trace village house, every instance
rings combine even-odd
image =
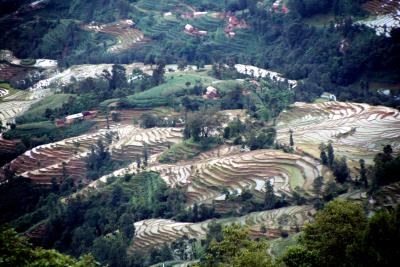
[[[320,97],[320,98],[325,99],[331,101],[337,101],[337,99],[335,95],[327,92],[324,92]]]
[[[81,113],[77,113],[79,114],[74,114],[66,116],[65,119],[65,123],[68,124],[72,124],[76,122],[84,119],[84,115]]]
[[[169,17],[173,15],[173,13],[171,12],[166,12],[162,15],[165,17]]]
[[[199,17],[203,17],[203,16],[207,15],[208,12],[193,12],[193,16],[196,18]]]
[[[206,92],[203,96],[203,99],[210,100],[214,100],[219,99],[219,96],[218,91],[215,87],[209,86],[206,88]]]
[[[243,20],[239,20],[236,16],[229,12],[225,15],[228,19],[228,23],[224,30],[225,33],[227,37],[231,38],[235,37],[236,33],[233,31],[236,29],[243,29],[248,28],[248,27],[247,23]]]
[[[189,24],[186,24],[184,30],[184,32],[190,35],[199,36],[203,36],[207,35],[208,32],[206,31],[199,30],[193,26]]]
[[[92,119],[97,116],[97,111],[83,111],[85,112],[69,115],[67,116],[63,119],[58,119],[55,121],[55,125],[58,127],[64,127],[62,126],[73,124],[79,121]]]

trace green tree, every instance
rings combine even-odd
[[[152,85],[155,86],[162,84],[164,82],[165,64],[164,62],[160,61],[156,67],[157,68],[153,71],[152,78]]]
[[[0,119],[0,133],[1,133],[5,130],[7,129],[3,126],[3,123]]]
[[[332,167],[335,159],[334,153],[334,149],[331,142],[329,142],[327,146],[327,150],[328,162],[329,166]]]
[[[347,160],[346,157],[342,157],[339,161],[335,160],[332,167],[333,168],[333,172],[336,179],[339,183],[343,183],[347,181],[348,180],[350,176],[350,172],[347,164]]]
[[[261,267],[266,266],[273,266],[272,258],[268,253],[268,244],[264,241],[253,241],[249,235],[249,230],[238,225],[234,224],[223,229],[223,237],[221,241],[213,240],[206,252],[204,262],[201,263],[202,266],[223,266],[246,267],[250,267],[257,266]]]
[[[347,266],[347,249],[348,245],[353,244],[357,239],[361,231],[365,229],[367,224],[367,220],[361,205],[337,199],[327,204],[324,209],[316,214],[314,223],[306,225],[299,240],[300,248],[289,250],[283,258],[283,260],[288,267],[297,266]],[[299,254],[303,254],[305,257],[299,257]]]
[[[290,143],[289,141],[291,147],[295,146],[294,145],[293,134],[293,130],[291,130],[289,131],[290,135],[290,141],[289,139]]]
[[[120,217],[119,222],[119,226],[123,235],[128,241],[128,242],[133,238],[135,231],[134,222],[134,216],[130,213],[125,213]]]
[[[313,182],[313,189],[316,194],[319,195],[321,192],[323,184],[323,178],[322,176],[318,176],[318,178],[317,176]]]
[[[378,212],[368,220],[368,224],[363,233],[358,236],[359,237],[355,243],[349,246],[347,251],[348,257],[348,262],[353,262],[355,266],[394,266],[398,265],[398,261],[400,254],[400,249],[398,245],[400,240],[400,206],[398,205],[396,209],[387,210],[383,209]]]
[[[144,167],[147,167],[148,165],[149,154],[148,147],[146,143],[144,143],[143,150],[143,163]]]
[[[360,180],[364,187],[367,188],[368,188],[368,181],[367,176],[366,172],[367,173],[365,165],[365,160],[361,159],[359,160],[360,168]]]
[[[210,137],[211,133],[213,133],[220,130],[221,125],[226,119],[218,113],[215,109],[210,109],[208,110],[202,110],[196,113],[189,114],[185,125],[185,135],[186,139],[192,138],[196,143],[202,140],[206,140]]]
[[[320,151],[320,158],[323,165],[328,165],[328,159],[325,149],[326,151],[326,145],[322,143],[321,143],[319,147]]]
[[[60,253],[54,250],[48,250],[40,248],[35,248],[23,237],[19,237],[16,232],[12,229],[0,226],[0,265],[6,267],[26,266],[33,267],[49,266],[60,267],[70,266],[75,267],[90,267],[99,266],[92,256],[88,255],[83,256],[79,261],[69,256]]]
[[[109,83],[110,88],[112,91],[118,88],[124,88],[127,86],[126,71],[126,69],[121,65],[115,64],[112,66],[111,75],[111,80],[109,81],[110,85]]]
[[[151,113],[145,112],[140,117],[140,126],[144,128],[151,128],[156,127],[158,123],[158,119],[155,115]]]
[[[270,181],[267,181],[265,185],[265,189],[264,204],[264,208],[267,210],[273,209],[275,207],[276,203],[276,198],[273,187]]]

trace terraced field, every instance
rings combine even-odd
[[[190,6],[186,4],[182,1],[178,0],[161,1],[155,0],[141,0],[134,6],[140,10],[153,11],[163,12],[172,11],[182,11],[180,12],[189,11],[194,11],[193,7]]]
[[[143,33],[138,29],[134,28],[134,23],[130,20],[122,20],[117,22],[109,24],[97,25],[92,24],[82,27],[86,30],[100,33],[104,33],[112,36],[116,38],[116,43],[110,47],[109,46],[108,53],[119,53],[131,48],[138,44],[147,42],[148,40],[145,38]]]
[[[372,15],[371,17],[360,21],[356,23],[359,24],[364,25],[370,28],[374,29],[377,35],[384,35],[390,38],[390,33],[392,29],[396,28],[400,28],[400,2],[391,0],[372,0],[374,1],[369,1],[363,4],[363,8],[367,11]]]
[[[275,238],[279,236],[281,226],[283,230],[290,232],[294,232],[296,228],[300,227],[305,223],[311,221],[311,217],[314,213],[312,206],[294,206],[290,207],[267,211],[251,213],[241,217],[222,219],[216,221],[224,225],[235,223],[242,225],[248,226],[252,235],[257,237],[262,236],[270,238]],[[184,223],[171,220],[156,219],[140,221],[135,223],[135,231],[134,242],[128,251],[141,250],[146,250],[164,245],[172,242],[180,237],[186,236],[192,238],[201,239],[205,237],[210,220],[199,223]],[[267,233],[263,234],[261,231],[261,225],[267,229]],[[280,219],[284,214],[285,220]]]
[[[293,80],[289,80],[285,78],[279,73],[272,71],[264,69],[249,65],[237,64],[235,66],[237,72],[258,78],[263,78],[268,77],[268,78],[276,80],[280,82],[284,82],[287,81],[290,86],[293,87],[297,86],[297,81]]]
[[[58,178],[62,177],[64,167],[67,174],[76,179],[84,179],[86,172],[86,165],[85,160],[91,148],[98,140],[102,140],[107,145],[107,134],[112,134],[114,142],[108,146],[114,159],[124,161],[129,160],[133,160],[138,156],[142,156],[145,143],[147,145],[149,155],[163,151],[168,145],[181,141],[182,137],[182,130],[178,128],[164,128],[142,129],[131,126],[114,127],[109,130],[99,130],[94,133],[87,134],[71,138],[58,142],[40,146],[28,151],[11,162],[11,169],[19,175],[29,178],[38,183],[50,183],[53,177]]]
[[[105,140],[106,130],[101,130],[95,133],[83,135],[58,142],[39,146],[26,152],[11,162],[11,169],[16,172],[16,174],[29,178],[38,183],[51,183],[51,178],[62,178],[63,173],[64,166],[67,174],[77,179],[81,179],[85,177],[86,165],[84,160],[90,150],[91,146],[95,144],[98,139]]]
[[[14,77],[19,76],[23,76],[30,72],[31,71],[35,69],[31,68],[25,67],[14,65],[13,65],[6,63],[1,63],[0,66],[0,80],[3,81],[9,81],[13,79]]]
[[[320,143],[325,143],[332,142],[337,154],[346,156],[350,159],[363,159],[371,161],[374,155],[381,150],[384,145],[391,144],[395,151],[400,150],[400,115],[399,111],[391,108],[380,106],[371,106],[366,104],[335,102],[326,102],[317,104],[295,103],[290,110],[283,112],[277,120],[277,139],[279,143],[289,144],[289,131],[293,129],[293,137],[296,148],[311,154],[316,157],[320,157],[318,147]]]
[[[19,143],[19,140],[8,140],[3,138],[2,134],[0,134],[0,152],[12,153],[15,152],[17,144]]]
[[[210,152],[201,155],[190,163],[173,165],[155,165],[149,169],[160,173],[162,179],[170,186],[183,186],[187,191],[187,200],[189,205],[196,203],[209,203],[215,200],[224,200],[226,196],[222,192],[223,188],[227,188],[231,192],[241,193],[245,189],[249,189],[260,195],[264,191],[266,181],[270,181],[273,184],[277,194],[291,195],[292,190],[298,186],[308,191],[311,189],[312,181],[321,174],[321,167],[318,162],[310,158],[274,150],[260,150],[241,153],[234,149],[225,148],[220,151],[218,156],[218,151]]]
[[[25,101],[20,101],[14,100],[16,101],[12,101],[0,102],[0,121],[2,121],[4,125],[8,122],[12,122],[14,118],[29,109],[30,105],[35,102],[37,102],[35,100]]]
[[[367,11],[373,14],[380,15],[390,14],[396,12],[396,10],[400,10],[400,2],[391,0],[372,0],[363,4],[363,8]]]
[[[112,145],[112,157],[117,160],[124,160],[122,161],[130,160],[134,161],[138,157],[142,157],[144,148],[146,146],[150,155],[161,153],[173,144],[181,142],[183,137],[182,128],[157,128],[145,129],[126,127],[118,132],[119,140]]]

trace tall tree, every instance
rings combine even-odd
[[[126,73],[126,69],[121,65],[116,64],[112,66],[111,75],[111,80],[109,81],[111,90],[114,90],[118,88],[125,88],[127,85]]]
[[[350,176],[350,172],[347,164],[347,160],[346,157],[343,157],[339,160],[334,161],[333,167],[333,172],[335,176],[337,181],[340,183],[344,183]]]
[[[321,143],[319,147],[320,151],[320,158],[323,165],[328,165],[328,159],[325,149],[326,151],[326,145],[322,143]]]
[[[143,150],[143,163],[144,167],[147,167],[148,166],[148,162],[149,154],[148,147],[147,143],[144,143]]]
[[[303,249],[297,253],[301,252],[306,253],[303,257],[292,257],[293,251],[289,251],[282,259],[289,267],[296,266],[346,266],[347,246],[356,241],[361,230],[365,229],[366,225],[366,218],[363,210],[360,205],[342,200],[334,200],[326,205],[324,210],[317,213],[314,223],[307,225],[304,229],[300,238],[300,244]],[[293,264],[293,260],[296,258],[302,261],[311,257],[312,261],[317,263],[317,265],[303,264],[300,262]]]
[[[294,145],[293,134],[293,130],[291,130],[289,131],[290,135],[290,141],[289,139],[290,143],[290,146],[293,147]]]
[[[365,165],[365,160],[361,159],[359,160],[360,168],[360,180],[362,184],[363,184],[365,188],[368,188],[368,183],[367,176],[366,172],[367,173]]]
[[[215,266],[254,267],[252,266],[264,267],[273,266],[272,261],[272,257],[267,253],[268,245],[265,241],[255,241],[250,238],[249,230],[235,224],[225,227],[223,230],[223,238],[220,242],[212,241],[205,255],[205,261],[201,262],[201,266]]]
[[[152,78],[152,85],[155,86],[162,84],[164,82],[165,64],[163,61],[159,61],[157,65],[155,70],[153,71]]]
[[[273,209],[275,207],[276,203],[276,197],[274,191],[273,186],[270,181],[267,181],[265,185],[265,189],[264,204],[264,208],[267,210]]]
[[[318,195],[322,193],[321,192],[323,184],[323,178],[322,176],[318,176],[318,178],[317,176],[313,182],[313,188],[314,192]]]
[[[332,144],[330,141],[327,146],[327,150],[328,162],[329,166],[332,167],[335,159],[334,153],[334,149]]]

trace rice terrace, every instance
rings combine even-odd
[[[400,3],[392,0],[225,0],[117,0],[113,1],[53,0],[1,0],[0,5],[0,189],[0,266],[107,266],[111,267],[218,266],[286,267],[309,266],[397,266],[400,236],[400,53]]]

